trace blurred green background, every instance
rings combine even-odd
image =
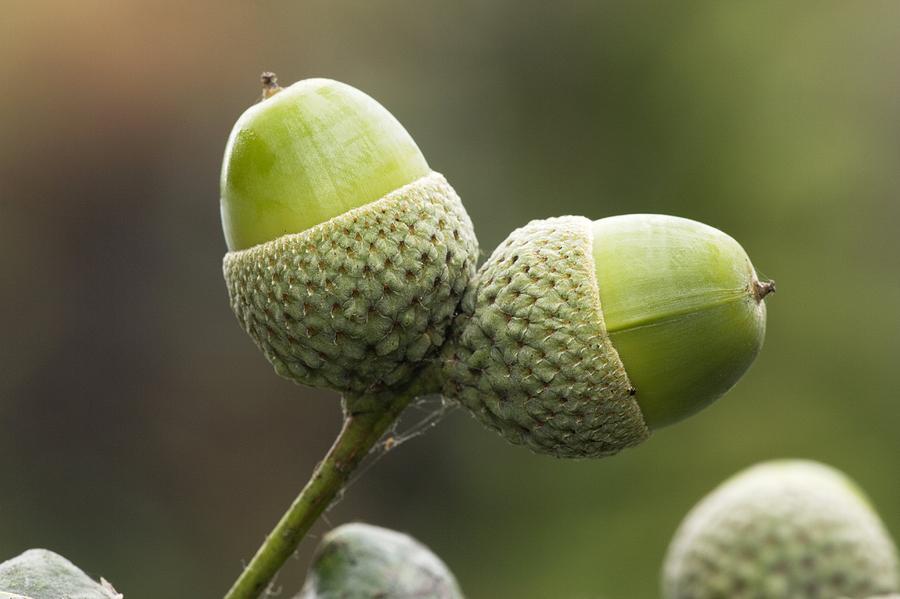
[[[660,565],[670,536],[690,506],[726,476],[758,460],[787,456],[815,458],[844,469],[869,492],[896,538],[900,533],[900,315],[900,3],[891,1],[741,2],[296,1],[236,2],[6,2],[0,24],[0,307],[4,322],[0,353],[0,559],[40,545],[62,552],[93,575],[109,578],[130,598],[221,596],[325,451],[340,422],[337,397],[279,380],[230,313],[220,267],[225,248],[219,222],[218,177],[225,140],[235,118],[259,96],[258,72],[273,69],[283,82],[324,75],[358,86],[386,105],[412,133],[433,167],[445,174],[462,196],[487,254],[513,229],[531,219],[572,212],[594,218],[627,212],[661,212],[693,218],[724,229],[744,245],[761,273],[778,281],[778,294],[770,299],[767,345],[751,371],[724,400],[690,420],[659,432],[643,446],[600,461],[562,462],[507,445],[460,410],[378,462],[328,515],[329,524],[360,519],[410,532],[443,555],[471,598],[638,599],[656,597]],[[285,594],[298,589],[313,543],[307,542],[279,579]]]

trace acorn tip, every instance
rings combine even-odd
[[[277,81],[277,76],[274,72],[266,71],[261,74],[260,81],[263,87],[262,94],[262,99],[267,99],[282,90]]]
[[[754,280],[752,284],[752,288],[754,296],[758,302],[762,300],[771,293],[776,292],[776,286],[775,281],[771,280],[762,282],[763,281]]]

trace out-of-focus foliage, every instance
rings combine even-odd
[[[628,212],[663,212],[708,222],[740,240],[761,272],[780,284],[769,304],[768,340],[758,361],[732,393],[713,407],[613,459],[564,463],[510,447],[459,411],[378,463],[328,516],[333,523],[359,518],[412,533],[445,559],[471,597],[653,598],[667,543],[686,510],[719,481],[750,463],[782,455],[814,458],[842,468],[867,490],[896,537],[900,532],[899,436],[900,416],[900,282],[900,3],[804,2],[399,2],[30,2],[5,2],[0,31],[0,307],[4,325],[0,356],[0,469],[6,482],[0,504],[0,560],[33,546],[52,546],[92,573],[102,572],[135,599],[173,595],[212,597],[222,594],[323,453],[339,423],[338,399],[278,379],[230,314],[221,272],[224,243],[218,217],[218,176],[225,140],[234,120],[258,95],[257,73],[275,69],[282,82],[322,75],[353,83],[386,105],[410,130],[432,166],[445,174],[463,198],[486,253],[528,219],[575,212],[593,218]],[[296,591],[315,541],[309,541],[278,581]]]
[[[0,564],[0,597],[10,599],[122,599],[123,595],[117,592],[107,580],[97,582],[64,557],[46,549],[30,549]]]

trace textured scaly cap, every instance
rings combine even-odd
[[[96,582],[67,559],[51,551],[43,549],[31,549],[14,558],[0,564],[0,599],[122,599],[122,595],[116,592],[107,581]]]
[[[227,254],[223,264],[233,312],[279,374],[310,386],[330,388],[349,393],[364,393],[376,387],[397,385],[410,377],[417,367],[443,344],[447,328],[474,269],[478,249],[470,221],[456,195],[441,175],[434,173],[386,196],[378,201],[346,213],[301,233],[288,235],[259,246]]]
[[[765,329],[765,306],[762,299],[773,287],[759,282],[743,248],[724,233],[695,221],[662,215],[631,215],[594,221],[574,216],[535,221],[513,232],[481,268],[465,296],[450,340],[443,351],[444,393],[465,405],[479,420],[511,442],[559,457],[595,457],[609,455],[647,439],[651,430],[682,419],[725,393],[749,367],[761,347]]]
[[[444,350],[445,393],[463,403],[480,421],[513,443],[526,445],[535,451],[563,457],[602,456],[643,441],[649,434],[624,368],[606,334],[592,259],[591,223],[587,218],[570,216],[534,222],[513,232],[481,268],[473,285],[464,297],[453,339]]]
[[[670,546],[663,570],[663,599],[710,599],[724,597],[735,599],[762,597],[769,599],[823,599],[845,597],[857,599],[900,591],[900,570],[896,549],[882,523],[859,488],[841,473],[827,466],[809,461],[792,460],[768,462],[751,467],[725,482],[700,502],[683,521]]]
[[[301,81],[254,106],[237,121],[226,151],[222,176],[222,217],[229,250],[224,259],[224,272],[233,312],[279,374],[310,386],[331,388],[347,394],[360,394],[406,382],[441,345],[459,300],[475,270],[478,248],[472,224],[458,196],[441,175],[430,170],[411,137],[386,109],[364,93],[335,81],[318,79]]]
[[[391,530],[359,523],[342,525],[327,534],[318,548],[303,589],[296,599],[370,599],[374,598],[397,599],[463,599],[462,594],[453,575],[442,561],[426,547],[411,537]]]

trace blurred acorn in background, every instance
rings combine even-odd
[[[444,563],[426,547],[407,535],[387,529],[360,523],[342,525],[326,534],[316,552],[303,589],[296,599],[464,599],[453,575]]]
[[[771,599],[830,599],[844,597],[855,599],[900,592],[900,568],[896,547],[869,501],[855,483],[833,468],[812,461],[784,460],[763,463],[752,467],[727,480],[700,502],[682,522],[669,548],[663,570],[662,594],[664,599],[764,598]]]

